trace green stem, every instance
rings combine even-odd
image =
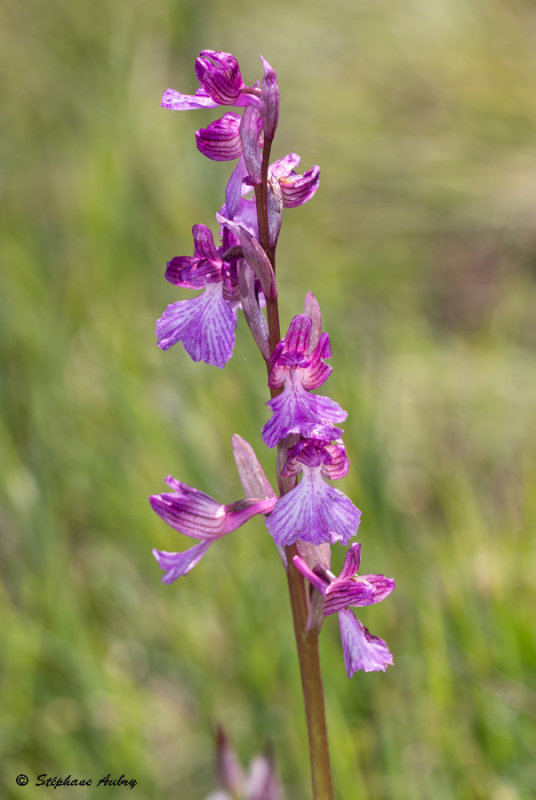
[[[286,548],[288,565],[287,576],[291,608],[299,662],[307,725],[314,800],[332,800],[333,796],[329,749],[320,663],[317,631],[306,631],[308,612],[308,606],[305,582],[300,572],[293,566],[292,557],[297,554],[296,544]],[[264,141],[261,171],[261,184],[255,186],[259,236],[259,241],[269,258],[275,273],[275,247],[270,246],[269,237],[267,196],[268,186],[268,171],[271,143],[270,139]],[[270,354],[281,339],[277,297],[267,301],[267,319],[269,332]],[[278,466],[278,482],[282,495],[291,490],[295,484],[295,478],[289,479],[280,475]],[[279,394],[280,390],[271,390],[272,398]]]
[[[286,548],[288,563],[287,577],[299,660],[308,734],[314,800],[332,800],[333,796],[330,759],[319,652],[317,631],[305,632],[308,612],[304,579],[292,562],[292,557],[297,554],[296,544]]]

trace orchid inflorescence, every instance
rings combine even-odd
[[[270,484],[250,444],[237,435],[233,436],[233,451],[245,498],[224,506],[206,494],[168,476],[169,491],[149,498],[153,509],[173,528],[199,542],[184,552],[152,551],[164,573],[162,580],[168,584],[191,571],[217,539],[233,531],[257,514],[262,515],[287,569],[297,569],[309,584],[307,630],[320,630],[324,617],[338,613],[346,670],[350,678],[356,670],[378,671],[394,663],[385,641],[371,634],[349,609],[374,604],[386,598],[394,588],[394,581],[381,575],[358,575],[361,545],[351,543],[339,577],[330,572],[330,547],[337,543],[347,545],[359,528],[361,512],[344,493],[325,481],[343,478],[350,466],[338,427],[348,415],[335,400],[313,392],[325,383],[332,370],[329,334],[322,331],[320,306],[311,292],[306,293],[304,312],[294,316],[283,338],[274,322],[277,294],[274,257],[284,209],[302,205],[315,195],[320,181],[318,165],[301,174],[296,171],[301,158],[293,152],[270,164],[269,155],[279,116],[279,92],[275,71],[262,56],[263,78],[249,87],[243,81],[237,61],[230,53],[203,50],[195,62],[200,88],[191,96],[167,89],[160,105],[171,110],[208,109],[226,105],[241,109],[242,113],[230,112],[196,132],[197,149],[212,161],[237,161],[225,189],[225,199],[216,216],[220,238],[217,244],[210,229],[201,223],[193,226],[193,256],[178,256],[168,261],[165,278],[178,287],[201,290],[197,297],[171,303],[156,324],[157,345],[164,351],[180,342],[193,360],[223,368],[232,356],[238,313],[240,308],[267,366],[271,416],[262,429],[262,439],[268,448],[277,447],[279,497]]]

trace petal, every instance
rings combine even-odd
[[[179,532],[189,536],[203,540],[214,540],[226,534],[225,507],[206,494],[190,486],[174,481],[172,485],[175,491],[150,496],[149,501],[153,509],[166,523]]]
[[[311,317],[302,313],[292,319],[284,339],[275,348],[270,361],[269,382],[270,389],[282,385],[286,375],[290,375],[289,369],[300,370],[299,378],[305,390],[317,388],[324,383],[332,372],[332,367],[326,364],[324,360],[331,357],[331,351],[328,333],[323,333],[317,337],[314,347],[311,342],[311,335],[314,322]]]
[[[385,671],[386,667],[393,664],[393,659],[388,647],[384,640],[369,633],[368,629],[358,620],[349,609],[339,612],[340,630],[346,669],[349,679],[357,670],[372,671]]]
[[[215,540],[235,530],[256,514],[266,514],[271,512],[277,500],[275,495],[265,498],[248,498],[223,506],[208,495],[194,488],[168,477],[167,482],[175,491],[150,496],[149,501],[153,509],[166,523],[179,532],[192,537],[204,540]]]
[[[339,439],[329,444],[324,443],[321,449],[322,469],[322,473],[325,478],[335,479],[339,479],[343,477],[348,473],[349,467],[349,461],[342,440]]]
[[[347,413],[341,408],[339,404],[327,397],[308,393],[299,385],[291,385],[287,383],[282,393],[266,403],[272,409],[273,415],[264,426],[262,430],[262,437],[267,447],[273,447],[290,433],[297,433],[308,438],[333,438],[333,423],[341,422],[347,417]]]
[[[202,542],[185,551],[176,553],[153,549],[153,555],[165,573],[162,578],[162,582],[170,584],[178,578],[186,574],[199,562],[210,547],[213,542]]]
[[[211,262],[205,261],[203,265],[197,257],[178,256],[167,262],[165,274],[165,279],[172,284],[182,288],[203,289],[208,279],[214,271]]]
[[[234,113],[227,113],[220,119],[214,121],[207,127],[196,131],[196,144],[199,151],[208,158],[217,161],[226,161],[238,158],[242,155],[242,145],[240,137],[240,116]]]
[[[333,369],[331,366],[326,364],[324,360],[332,356],[330,344],[329,335],[326,331],[320,337],[316,346],[309,356],[310,364],[303,370],[302,377],[302,385],[307,389],[313,389],[317,388],[327,380]]]
[[[354,580],[342,580],[336,579],[328,588],[326,594],[326,600],[324,610],[326,616],[333,614],[351,606],[361,607],[371,605],[376,602],[373,589],[370,585],[360,579]]]
[[[346,555],[343,567],[338,578],[340,580],[348,580],[357,574],[361,561],[361,544],[356,542],[351,545]]]
[[[225,789],[230,791],[232,795],[225,795],[229,800],[242,794],[242,789],[244,784],[245,778],[243,770],[236,754],[230,743],[226,733],[222,727],[218,726],[216,733],[217,761],[217,770],[221,784]]]
[[[244,800],[283,800],[283,792],[279,778],[276,771],[273,758],[265,755],[254,757],[250,764],[248,777],[245,785]]]
[[[222,283],[208,284],[202,294],[189,300],[179,301],[168,306],[161,318],[156,322],[156,333],[159,347],[165,351],[181,340],[192,360],[200,361],[223,368],[232,355],[234,343],[234,333],[236,326],[236,316],[228,303],[222,297]]]
[[[197,77],[202,87],[217,104],[233,105],[240,93],[240,88],[244,85],[237,60],[232,54],[220,51],[204,50],[200,54],[196,61],[195,68]]]
[[[291,153],[286,156],[272,163],[269,168],[270,175],[274,176],[278,180],[288,177],[299,164],[301,159],[299,155],[295,153]]]
[[[356,533],[360,521],[361,513],[343,493],[325,483],[318,470],[310,471],[305,468],[303,478],[297,486],[278,500],[271,514],[266,520],[266,524],[277,545],[286,546],[301,540],[317,545],[327,542],[331,543],[340,542],[344,544]]]
[[[359,576],[359,582],[366,582],[370,587],[373,592],[374,599],[374,603],[380,602],[390,595],[396,586],[395,581],[391,578],[378,574],[367,574]]]
[[[303,314],[299,314],[292,319],[284,339],[286,352],[293,355],[304,356],[308,355],[310,351],[310,333],[312,325],[311,319],[307,316]]]
[[[201,88],[196,91],[195,95],[188,95],[180,93],[173,89],[168,89],[163,93],[161,101],[161,106],[168,109],[175,110],[186,110],[202,108],[211,108],[216,107],[220,104],[216,102]]]
[[[293,174],[280,180],[280,183],[285,207],[290,208],[299,206],[305,203],[315,195],[319,185],[319,178],[320,168],[316,164],[312,169],[307,171],[303,175]]]
[[[219,261],[219,255],[214,242],[212,231],[206,226],[202,224],[195,224],[192,229],[192,233],[194,245],[194,254],[199,258],[215,261]]]

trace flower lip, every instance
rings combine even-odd
[[[266,524],[277,545],[286,546],[301,540],[316,545],[340,542],[344,544],[356,533],[360,522],[361,513],[346,495],[332,486],[325,483],[318,467],[311,468],[304,466],[302,478],[296,486],[278,500],[271,514],[266,520]]]

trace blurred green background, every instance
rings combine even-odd
[[[282,325],[301,310],[306,290],[316,293],[331,337],[334,371],[326,390],[349,411],[344,434],[352,468],[342,487],[362,509],[363,569],[395,576],[398,588],[388,601],[361,613],[372,632],[387,639],[396,661],[386,673],[345,676],[337,623],[327,619],[321,643],[337,800],[524,800],[536,796],[535,486],[536,206],[536,7],[531,0],[409,0],[254,1],[142,0],[3,0],[0,13],[0,77],[2,86],[1,373],[1,797],[40,798],[39,788],[15,786],[17,773],[97,777],[125,774],[138,780],[135,797],[198,800],[215,788],[213,727],[223,723],[244,762],[272,741],[289,800],[310,797],[305,730],[284,573],[261,520],[218,543],[191,575],[170,587],[163,585],[150,548],[174,550],[193,543],[168,529],[148,506],[147,494],[161,491],[168,472],[228,503],[242,496],[231,453],[231,434],[238,432],[253,444],[271,478],[274,458],[261,443],[260,429],[268,416],[264,367],[240,319],[234,358],[224,371],[190,362],[180,345],[163,354],[155,347],[154,322],[168,303],[185,296],[162,279],[166,260],[190,252],[192,224],[214,224],[230,165],[206,162],[194,147],[194,132],[219,112],[172,113],[158,107],[164,88],[195,91],[194,59],[203,47],[231,51],[238,57],[246,83],[261,77],[260,52],[276,67],[283,100],[275,156],[297,150],[305,167],[321,165],[321,189],[309,205],[286,213],[278,253]],[[93,796],[89,790],[61,789],[61,797]]]

